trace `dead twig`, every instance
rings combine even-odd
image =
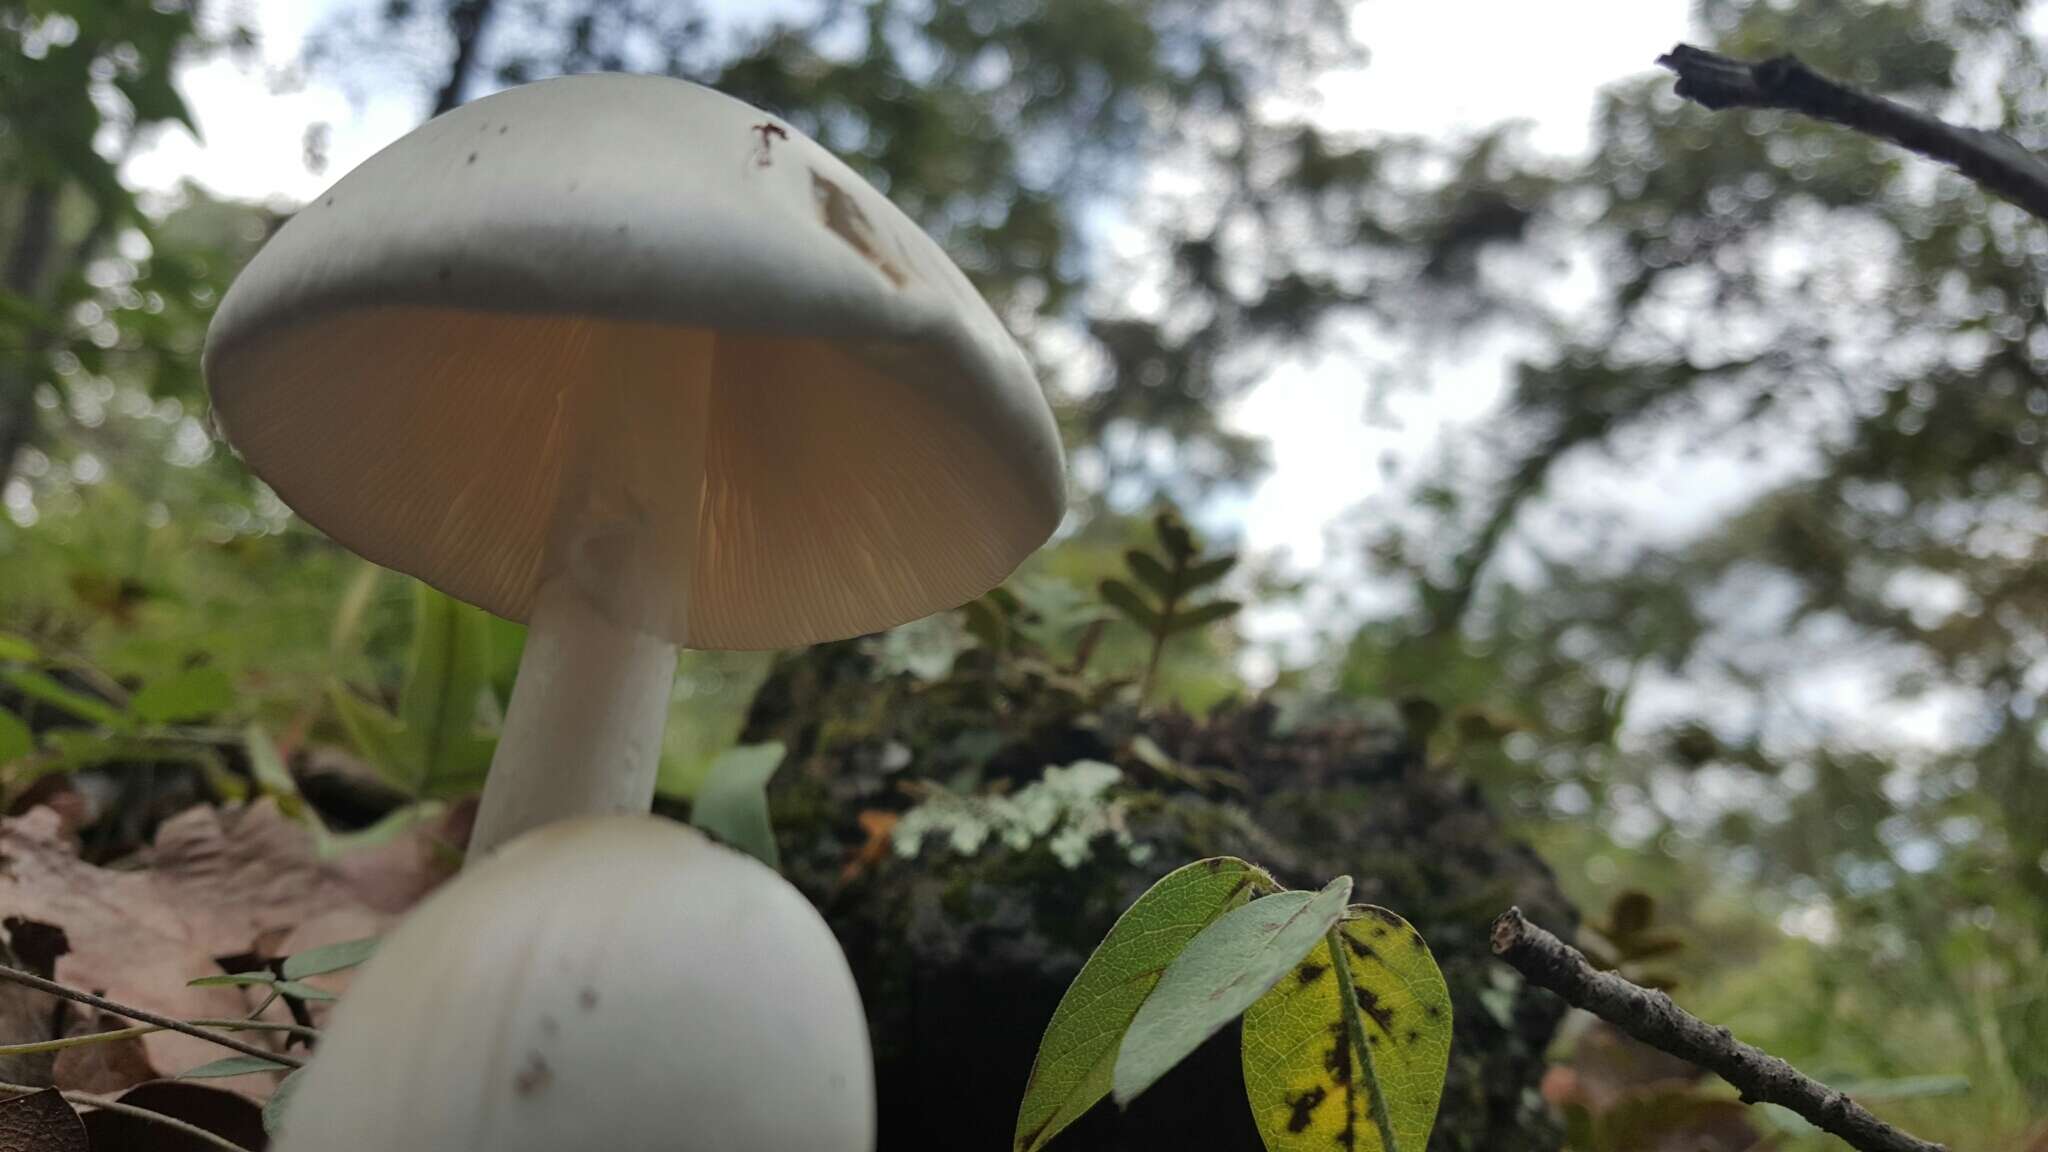
[[[1980,186],[2022,208],[2038,219],[2048,220],[2048,163],[2002,133],[1960,126],[1889,99],[1860,91],[1823,75],[1790,54],[1751,62],[1681,43],[1656,62],[1677,75],[1676,93],[1709,109],[1754,108],[1789,111],[1832,123],[1893,144],[1954,167]]]
[[[1786,1062],[1734,1038],[1729,1029],[1708,1024],[1679,1008],[1666,993],[1643,988],[1615,974],[1596,970],[1579,951],[1546,930],[1527,921],[1518,907],[1510,909],[1495,920],[1492,930],[1492,951],[1532,983],[1603,1019],[1642,1042],[1713,1072],[1738,1089],[1744,1102],[1779,1104],[1863,1152],[1944,1152],[1943,1146],[1919,1139],[1879,1120],[1847,1095],[1806,1076]]]
[[[146,1024],[125,1028],[82,1034],[42,1041],[0,1045],[0,1057],[31,1055],[135,1038],[168,1030],[160,1025]],[[259,1031],[280,1032],[315,1040],[319,1039],[319,1030],[301,1025],[266,1021],[223,1019],[197,1019],[187,1022],[194,1025],[231,1031]]]
[[[292,1068],[302,1067],[304,1062],[296,1057],[250,1044],[218,1031],[123,1004],[10,967],[0,964],[0,979],[89,1006],[108,1013],[195,1037],[239,1053],[271,1061]]]

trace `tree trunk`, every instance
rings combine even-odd
[[[448,21],[455,48],[446,79],[438,91],[430,115],[437,116],[453,109],[463,102],[478,59],[477,52],[482,35],[495,6],[495,0],[454,0],[448,8]]]
[[[35,183],[27,191],[4,272],[4,290],[11,296],[39,307],[45,302],[42,289],[55,239],[57,184],[46,180]],[[33,439],[36,421],[34,397],[38,365],[42,362],[50,333],[39,324],[27,331],[22,347],[0,362],[0,481],[12,476],[21,450]]]

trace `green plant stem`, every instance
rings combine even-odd
[[[1326,935],[1326,942],[1339,983],[1339,994],[1348,1040],[1354,1051],[1353,1076],[1362,1079],[1367,1089],[1370,1112],[1380,1135],[1383,1152],[1398,1152],[1398,1140],[1392,1128],[1390,1116],[1371,1056],[1364,1024],[1357,1002],[1355,988],[1340,930],[1334,927]]]
[[[31,1055],[139,1037],[168,1029],[154,1023],[35,1042],[0,1045],[0,1057]],[[226,1019],[200,1019],[187,1022],[199,1026],[229,1030],[282,1032],[318,1040],[319,1030],[301,1025],[261,1021]]]
[[[1153,634],[1153,643],[1146,668],[1140,683],[1138,704],[1142,707],[1148,703],[1162,656],[1166,638],[1164,632]]]
[[[10,967],[0,964],[0,979],[89,1006],[109,1013],[196,1037],[236,1052],[296,1068],[304,1066],[304,1061],[279,1051],[267,1050],[205,1027],[123,1004]]]
[[[268,995],[245,1019],[249,1021],[254,1021],[283,995],[281,991],[273,984]]]
[[[60,1096],[74,1105],[94,1108],[127,1115],[168,1128],[227,1152],[250,1152],[252,1151],[210,1131],[171,1116],[111,1099],[81,1092],[60,1090]],[[4,1082],[0,1082],[0,1091],[17,1095],[26,1095],[48,1090],[47,1088]]]

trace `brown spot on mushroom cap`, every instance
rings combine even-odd
[[[899,290],[907,284],[908,276],[898,263],[882,250],[882,238],[852,195],[814,170],[811,175],[813,197],[823,223],[887,278]]]
[[[545,1089],[552,1079],[552,1070],[539,1051],[529,1051],[523,1064],[514,1080],[514,1092],[522,1098],[529,1097]]]
[[[587,1012],[596,1009],[598,1002],[598,993],[594,988],[586,986],[578,992],[578,1004],[581,1009]]]

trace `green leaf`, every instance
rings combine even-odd
[[[1169,964],[1194,937],[1219,917],[1275,883],[1265,872],[1237,858],[1216,857],[1186,865],[1159,880],[1121,915],[1066,991],[1041,1040],[1018,1116],[1012,1152],[1034,1152],[1110,1092],[1118,1047],[1124,1033]]]
[[[398,718],[417,743],[421,757],[412,786],[423,793],[433,792],[437,778],[449,773],[473,771],[477,704],[491,674],[490,639],[487,617],[482,613],[422,583],[415,582],[414,625],[407,672],[400,696]]]
[[[52,772],[75,771],[117,761],[136,754],[136,744],[123,736],[95,730],[68,728],[48,731],[42,735],[43,746],[55,754],[55,761],[47,767]]]
[[[229,709],[234,703],[233,684],[225,671],[209,665],[187,669],[148,681],[130,700],[129,711],[144,722],[164,724],[205,720]]]
[[[1840,1091],[1861,1100],[1900,1100],[1963,1094],[1971,1089],[1971,1081],[1968,1076],[1951,1074],[1947,1075],[1925,1075],[1886,1079],[1839,1081],[1831,1083]]]
[[[329,697],[337,716],[359,755],[374,767],[387,782],[408,793],[418,793],[420,756],[416,739],[397,718],[380,706],[363,699],[341,683],[335,682],[329,686]]]
[[[1406,921],[1382,909],[1355,905],[1347,919],[1244,1015],[1242,1056],[1244,1079],[1253,1114],[1269,1152],[1305,1152],[1343,1145],[1361,1152],[1423,1152],[1441,1095],[1453,1026],[1448,991],[1426,944]],[[1333,959],[1332,940],[1342,945]]]
[[[1172,599],[1180,589],[1173,573],[1155,557],[1141,550],[1133,549],[1125,553],[1126,564],[1134,575],[1143,583],[1157,593],[1162,600]]]
[[[32,754],[35,748],[35,741],[32,731],[24,721],[10,710],[0,707],[0,765]]]
[[[278,979],[268,972],[258,971],[247,972],[213,975],[192,979],[187,982],[188,987],[240,986],[274,986]]]
[[[1145,602],[1133,587],[1124,581],[1106,578],[1099,586],[1100,594],[1105,601],[1149,633],[1157,634],[1161,627],[1161,620],[1157,611]]]
[[[275,1061],[244,1055],[216,1060],[180,1073],[178,1079],[189,1079],[221,1078],[255,1073],[287,1070],[289,1066]]]
[[[1201,932],[1173,960],[1123,1036],[1113,1075],[1113,1094],[1119,1105],[1126,1105],[1264,995],[1309,953],[1343,914],[1353,884],[1349,877],[1338,877],[1318,893],[1284,892],[1258,899],[1223,915]]]
[[[1197,606],[1175,616],[1170,622],[1169,631],[1174,634],[1191,631],[1234,616],[1242,607],[1239,602],[1232,600],[1218,600]]]
[[[339,999],[335,994],[323,989],[291,980],[278,980],[274,985],[277,991],[288,997],[304,1001],[329,1002]]]
[[[364,622],[386,570],[366,560],[359,562],[355,574],[345,587],[330,629],[329,648],[331,658],[337,661],[355,652]]]
[[[310,821],[311,813],[298,788],[297,783],[277,750],[276,745],[263,726],[252,723],[244,729],[243,745],[249,761],[251,774],[262,793],[273,798],[284,815],[303,822]]]
[[[1616,940],[1648,931],[1654,921],[1655,913],[1654,899],[1646,893],[1630,890],[1616,895],[1610,903],[1608,934]]]
[[[366,828],[336,834],[316,827],[316,851],[320,859],[331,860],[355,851],[388,843],[410,828],[440,818],[447,810],[446,805],[437,801],[429,801],[400,807]]]
[[[26,638],[14,633],[0,632],[0,661],[21,662],[33,662],[39,659],[39,653],[35,644]]]
[[[1005,648],[1009,632],[1008,620],[998,605],[991,597],[984,596],[963,606],[964,621],[967,632],[986,649],[999,652]]]
[[[262,1107],[262,1123],[266,1135],[275,1138],[281,1129],[285,1112],[291,1098],[301,1081],[304,1067],[288,1073],[275,1087],[270,1097]]]
[[[421,796],[431,799],[452,799],[474,794],[482,788],[497,745],[497,737],[478,734],[463,734],[441,749],[440,756],[422,786]]]
[[[374,953],[380,938],[368,937],[315,948],[287,958],[282,963],[282,973],[287,980],[300,980],[354,967],[364,962]]]
[[[244,777],[232,770],[216,749],[209,745],[189,746],[185,759],[197,768],[217,798],[227,804],[238,804],[248,799],[250,788]]]
[[[1239,558],[1234,554],[1224,554],[1217,557],[1191,566],[1183,573],[1181,584],[1183,591],[1193,591],[1220,580],[1234,568]]]
[[[779,742],[729,748],[714,761],[697,791],[691,810],[691,823],[779,870],[779,855],[773,835],[765,792],[767,785],[785,757],[785,747]]]
[[[109,728],[126,727],[126,718],[121,711],[99,699],[67,687],[41,671],[24,668],[12,668],[0,672],[0,679],[30,699],[55,707],[75,717]]]
[[[1193,538],[1177,514],[1171,511],[1163,511],[1155,517],[1154,526],[1162,546],[1169,556],[1182,561],[1192,558],[1198,552]]]

